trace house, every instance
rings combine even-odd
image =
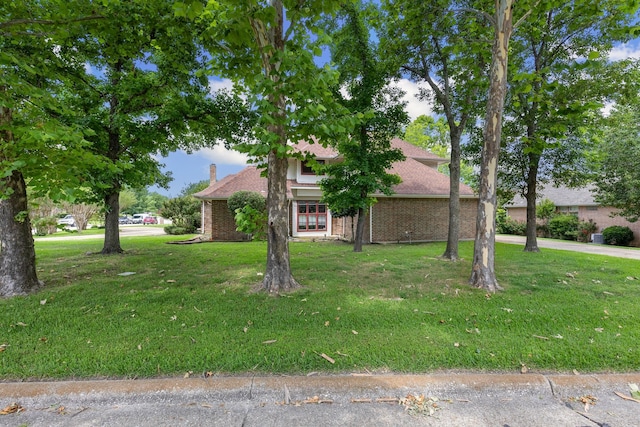
[[[449,177],[437,171],[438,165],[446,162],[446,160],[400,139],[392,139],[392,147],[402,149],[407,159],[394,164],[390,171],[401,176],[402,182],[394,187],[393,196],[376,195],[378,202],[370,208],[364,234],[364,243],[373,243],[413,241],[442,241],[447,239],[448,225]],[[311,168],[298,159],[290,159],[287,177],[287,197],[289,204],[289,236],[293,238],[351,238],[354,218],[334,217],[322,200],[322,191],[318,183],[324,176],[317,176]],[[227,208],[227,199],[239,190],[255,191],[267,196],[267,178],[261,176],[261,171],[254,166],[249,166],[236,174],[227,176],[220,181],[216,180],[215,165],[211,165],[210,186],[194,196],[202,200],[203,232],[213,241],[236,241],[248,239],[244,233],[237,232],[233,216]],[[474,239],[477,210],[477,198],[470,187],[460,183],[460,239]],[[295,145],[295,151],[312,154],[318,162],[331,163],[340,161],[340,155],[332,148],[301,142]]]
[[[580,221],[587,221],[591,220],[595,222],[599,233],[604,229],[610,226],[616,225],[629,227],[634,232],[634,239],[631,243],[632,246],[640,246],[640,221],[632,223],[619,216],[610,216],[617,211],[615,208],[600,206],[594,199],[592,191],[593,187],[589,186],[582,188],[574,189],[561,186],[559,187],[551,186],[538,191],[539,200],[548,199],[555,203],[557,213],[564,213],[576,215]],[[526,200],[519,195],[516,195],[513,201],[505,206],[508,216],[512,219],[518,221],[526,222]]]

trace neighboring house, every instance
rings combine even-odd
[[[399,139],[393,139],[392,146],[403,151],[407,159],[394,164],[390,172],[400,175],[402,182],[394,187],[393,196],[376,195],[378,202],[370,208],[364,234],[364,243],[415,241],[442,241],[447,239],[448,220],[449,178],[435,169],[446,160]],[[289,202],[289,236],[295,238],[351,238],[355,219],[334,217],[326,205],[321,202],[322,192],[318,183],[324,177],[316,175],[312,169],[298,159],[290,159],[287,177],[287,198]],[[215,165],[211,165],[210,186],[194,196],[202,200],[203,232],[212,240],[221,241],[247,240],[247,235],[236,231],[234,218],[227,208],[227,199],[239,190],[255,191],[267,196],[267,178],[260,175],[260,170],[250,165],[238,173],[217,181]],[[477,198],[470,187],[460,183],[460,239],[474,239],[477,208]],[[339,154],[333,149],[302,142],[295,145],[296,151],[313,155],[318,162],[331,163],[341,161]]]
[[[626,226],[630,228],[634,234],[634,239],[630,244],[634,246],[640,246],[640,221],[631,223],[622,217],[610,215],[618,210],[614,208],[600,206],[594,199],[592,192],[592,187],[588,186],[583,188],[573,189],[565,187],[555,187],[551,186],[538,191],[538,200],[549,199],[555,204],[557,212],[562,213],[574,214],[582,221],[594,220],[598,229],[597,233],[601,233],[603,229],[613,225]],[[526,200],[517,194],[511,204],[504,205],[507,211],[507,215],[514,220],[526,222]]]

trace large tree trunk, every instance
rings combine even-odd
[[[6,198],[0,199],[0,297],[9,297],[26,294],[39,288],[41,284],[37,278],[35,262],[36,257],[30,222],[28,214],[26,185],[22,174],[15,170],[11,175],[0,180],[0,185],[4,194],[11,194]]]
[[[484,131],[484,141],[482,155],[478,208],[474,249],[474,256],[470,281],[470,285],[492,292],[502,289],[497,282],[494,265],[495,257],[495,219],[497,203],[497,169],[501,138],[502,120],[507,81],[508,45],[512,30],[512,6],[513,0],[496,0],[495,30],[490,79],[490,85]]]
[[[292,276],[290,267],[288,241],[288,215],[286,193],[286,180],[288,165],[288,160],[285,153],[279,153],[278,147],[287,146],[287,136],[284,121],[286,114],[286,99],[281,90],[277,93],[269,96],[269,100],[274,108],[273,116],[275,124],[268,126],[269,131],[277,136],[277,142],[272,147],[268,156],[268,184],[267,207],[268,214],[267,235],[267,263],[265,275],[263,281],[263,288],[270,293],[277,293],[290,290],[300,286]],[[280,52],[284,52],[284,12],[282,0],[269,0],[276,14],[274,26],[268,29],[261,20],[250,18],[255,39],[260,48],[263,65],[263,71],[277,86],[281,85],[279,75],[280,63],[273,59],[274,50]]]
[[[101,253],[105,255],[121,253],[124,252],[120,245],[119,232],[119,191],[113,191],[106,195],[104,200],[106,209],[105,218],[105,235],[103,248]]]
[[[459,258],[458,246],[460,223],[460,183],[461,167],[460,160],[461,156],[460,143],[462,128],[459,127],[454,129],[450,129],[451,153],[451,157],[449,165],[450,177],[449,212],[449,218],[447,244],[445,251],[442,257],[456,262]]]
[[[267,206],[268,215],[267,236],[267,262],[265,275],[263,281],[263,288],[270,293],[277,293],[290,290],[300,286],[292,276],[290,267],[288,241],[288,215],[286,195],[286,176],[288,165],[288,160],[279,156],[273,149],[268,156],[268,183]]]
[[[354,243],[354,252],[362,252],[362,244],[363,240],[364,228],[367,216],[367,212],[365,208],[360,207],[358,209],[356,230],[355,234]]]
[[[537,178],[540,155],[532,153],[528,155],[529,161],[529,165],[527,173],[527,184],[526,201],[527,205],[526,210],[526,241],[524,251],[529,252],[540,252],[537,243],[537,218],[536,213],[537,191]]]

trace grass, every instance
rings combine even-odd
[[[438,260],[445,244],[383,245],[366,246],[361,254],[353,253],[350,245],[334,242],[290,243],[291,262],[294,275],[305,287],[281,298],[254,292],[264,270],[266,250],[265,243],[211,243],[192,245],[166,245],[174,236],[121,238],[126,254],[106,257],[91,253],[101,250],[102,240],[36,241],[39,277],[48,285],[35,295],[0,301],[0,379],[28,379],[165,376],[207,372],[226,373],[393,372],[426,372],[444,369],[514,371],[525,365],[532,371],[626,372],[640,369],[640,286],[638,261],[564,251],[544,250],[540,253],[523,253],[521,246],[497,244],[496,271],[504,291],[493,295],[467,286],[473,242],[461,242],[462,262],[454,263]],[[322,357],[323,353],[336,361],[332,364]]]

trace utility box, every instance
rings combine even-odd
[[[592,243],[597,244],[604,244],[604,240],[603,235],[602,233],[595,233],[591,235],[591,239]]]

